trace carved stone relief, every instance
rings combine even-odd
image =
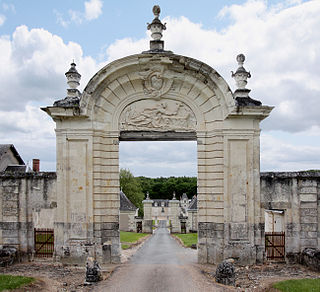
[[[166,75],[166,78],[164,78],[165,66],[157,67],[156,66],[144,72],[140,72],[141,77],[142,76],[144,92],[147,97],[158,100],[166,93],[170,90],[173,83],[173,79]]]
[[[196,118],[190,108],[181,102],[175,101],[168,99],[164,99],[160,102],[152,100],[142,100],[127,106],[121,114],[119,127],[121,131],[125,130],[129,131],[138,130],[150,130],[173,131],[171,130],[180,131],[188,131],[196,129]]]

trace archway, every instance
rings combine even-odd
[[[254,262],[263,258],[263,230],[261,226],[263,222],[260,206],[259,173],[259,121],[268,115],[271,108],[263,106],[238,106],[229,87],[221,76],[212,68],[197,60],[169,53],[145,53],[126,57],[109,64],[98,72],[90,81],[81,96],[79,105],[56,105],[45,109],[57,123],[57,190],[58,200],[57,219],[55,224],[56,246],[56,254],[63,259],[73,261],[83,260],[92,251],[103,262],[118,262],[120,254],[118,229],[119,221],[119,184],[118,145],[120,140],[197,140],[198,148],[198,208],[199,262],[215,263],[229,256],[237,258],[242,262]]]
[[[249,98],[249,90],[245,88],[246,80],[251,75],[243,67],[244,55],[237,56],[239,67],[233,75],[239,88],[233,93],[223,78],[211,67],[194,59],[163,50],[162,31],[165,27],[159,19],[160,7],[154,6],[155,19],[148,27],[152,32],[149,51],[117,60],[101,69],[89,82],[82,94],[76,89],[79,84],[80,76],[73,63],[67,75],[69,87],[68,97],[43,109],[56,121],[57,151],[57,213],[55,225],[55,255],[64,261],[83,262],[89,254],[95,256],[101,263],[120,262],[119,221],[119,141],[178,140],[197,140],[198,188],[198,260],[202,263],[217,263],[225,258],[233,257],[243,264],[252,264],[263,260],[264,254],[263,213],[260,206],[260,156],[259,143],[260,135],[259,122],[270,114],[271,108]]]

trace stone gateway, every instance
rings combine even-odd
[[[69,86],[67,97],[43,109],[56,121],[57,165],[57,215],[54,223],[55,237],[55,256],[63,261],[84,263],[88,256],[93,256],[101,263],[120,262],[119,220],[119,142],[125,140],[196,140],[198,161],[198,259],[200,263],[218,263],[229,257],[235,258],[239,263],[248,264],[264,261],[264,212],[260,205],[260,121],[268,116],[272,108],[251,99],[245,86],[250,75],[243,67],[244,55],[238,55],[239,68],[233,75],[239,87],[233,94],[226,82],[214,69],[200,61],[163,50],[162,31],[165,27],[158,18],[159,12],[149,26],[155,39],[150,42],[150,50],[114,61],[95,74],[81,94],[78,90],[80,75],[73,64],[66,74]]]

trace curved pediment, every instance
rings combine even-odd
[[[223,120],[234,108],[235,104],[232,93],[224,79],[211,67],[197,60],[173,54],[139,54],[116,60],[103,68],[90,80],[81,97],[80,102],[81,114],[88,116],[92,121],[101,124],[101,127],[106,127],[112,130],[129,129],[157,129],[161,130],[168,126],[170,130],[184,131],[191,129],[196,130],[207,129],[206,123]],[[180,119],[185,116],[185,125],[181,126]],[[177,110],[175,119],[172,115]],[[147,119],[142,123],[143,116]],[[148,123],[152,116],[153,121]]]

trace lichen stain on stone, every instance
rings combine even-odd
[[[84,189],[83,188],[81,185],[79,188],[80,191]]]

